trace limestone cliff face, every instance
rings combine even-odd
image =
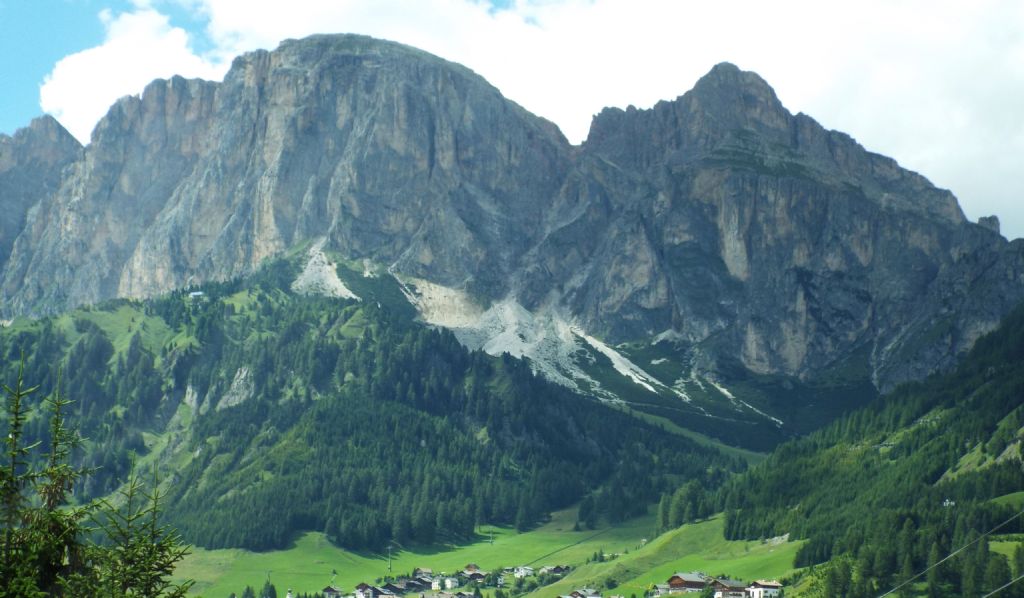
[[[45,116],[36,119],[27,127],[18,131],[14,136],[0,135],[0,272],[3,272],[16,238],[24,228],[28,212],[35,205],[55,191],[60,182],[63,169],[81,156],[82,147],[53,117]]]
[[[197,280],[220,279],[247,273],[265,258],[310,238],[327,237],[334,248],[353,258],[368,258],[451,286],[472,285],[480,294],[502,295],[512,267],[537,233],[544,200],[554,195],[569,167],[568,146],[557,128],[502,98],[496,89],[466,69],[406,47],[357,36],[318,36],[238,58],[222,84],[176,78],[152,83],[140,97],[122,98],[99,124],[84,156],[59,191],[43,204],[13,254],[1,288],[6,312],[37,312],[119,296],[147,296]]]
[[[583,188],[596,185],[607,195],[549,233],[537,251],[547,271],[546,284],[557,284],[589,327],[615,338],[643,338],[670,327],[717,357],[734,357],[754,372],[812,375],[860,351],[866,354],[875,383],[884,388],[947,366],[1024,296],[1023,242],[1009,244],[990,227],[967,223],[954,197],[886,157],[867,152],[848,136],[824,129],[806,115],[790,115],[761,78],[726,64],[715,67],[688,94],[645,111],[607,109],[595,118],[573,184]],[[556,259],[567,245],[585,253],[572,262]],[[565,195],[596,195],[579,189]],[[581,277],[580,264],[590,266]]]
[[[709,364],[732,359],[754,371],[810,377],[855,355],[864,355],[880,388],[948,366],[1024,294],[1024,243],[1008,243],[991,228],[966,222],[953,195],[805,116],[789,114],[763,79],[726,64],[717,66],[687,94],[648,110],[605,110],[595,118],[587,142],[573,148],[553,125],[526,112],[467,69],[410,48],[357,36],[316,36],[238,58],[222,84],[176,78],[152,83],[141,96],[121,99],[98,126],[85,152],[66,169],[58,189],[19,202],[35,206],[4,230],[20,230],[6,263],[0,242],[0,315],[44,312],[116,296],[147,296],[198,281],[246,274],[267,257],[315,238],[350,259],[366,259],[444,287],[464,289],[480,300],[514,299],[529,309],[557,306],[590,332],[611,341],[643,339],[670,329],[694,345]],[[0,173],[0,198],[14,188]]]

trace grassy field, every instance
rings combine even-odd
[[[417,567],[426,567],[438,572],[456,572],[472,561],[486,570],[531,563],[538,567],[551,564],[580,564],[599,549],[609,553],[637,548],[643,538],[651,537],[655,517],[649,516],[635,519],[618,526],[578,532],[572,530],[577,515],[574,509],[555,513],[549,522],[532,531],[520,534],[513,529],[483,527],[474,543],[454,546],[412,547],[405,550],[395,550],[392,556],[393,574],[406,573]],[[212,598],[225,598],[232,592],[241,593],[247,583],[258,589],[268,575],[280,592],[290,588],[297,592],[318,591],[330,582],[332,569],[337,571],[337,584],[348,590],[363,580],[369,582],[388,573],[387,554],[354,553],[332,546],[321,533],[310,533],[301,537],[290,550],[260,553],[238,550],[195,550],[177,569],[175,577],[196,579],[192,594]]]
[[[1004,495],[994,499],[990,502],[1014,507],[1018,509],[1024,509],[1024,491]]]
[[[800,542],[788,542],[728,541],[722,538],[723,519],[719,516],[710,520],[685,526],[656,538],[645,546],[606,562],[585,564],[561,581],[536,592],[541,596],[553,596],[567,594],[577,587],[590,587],[628,596],[634,593],[639,596],[653,584],[664,583],[675,572],[699,571],[712,575],[724,574],[746,580],[779,578],[793,571],[792,564]]]
[[[585,585],[604,589],[609,578],[617,580],[616,593],[640,595],[651,583],[663,583],[673,572],[698,570],[713,574],[724,573],[746,579],[779,577],[791,571],[798,543],[733,542],[722,539],[722,521],[720,517],[667,533],[643,545],[644,539],[653,537],[654,517],[649,515],[615,526],[577,532],[572,529],[577,516],[574,509],[555,513],[549,522],[534,530],[521,534],[506,528],[482,528],[475,543],[453,546],[415,547],[393,551],[392,574],[407,573],[417,567],[428,567],[437,572],[456,572],[472,561],[488,571],[505,566],[571,564],[578,569],[563,581],[534,592],[538,596],[555,596]],[[209,598],[225,598],[232,592],[240,593],[247,584],[258,589],[268,575],[279,591],[315,592],[331,581],[332,571],[337,571],[336,584],[349,591],[361,581],[369,582],[388,574],[387,554],[354,553],[332,546],[320,533],[309,533],[300,538],[290,550],[260,553],[237,550],[197,550],[180,565],[175,576],[197,580],[192,594]],[[618,557],[607,562],[584,564],[598,550]]]

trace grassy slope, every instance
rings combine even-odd
[[[571,509],[554,513],[550,521],[537,529],[521,534],[512,529],[485,526],[474,543],[454,546],[414,547],[394,552],[392,567],[394,574],[409,572],[416,567],[428,567],[435,571],[456,572],[472,561],[486,570],[531,563],[536,566],[583,563],[590,555],[601,549],[608,553],[636,548],[642,538],[650,537],[655,524],[653,516],[641,517],[611,528],[575,532],[576,511]],[[220,598],[232,592],[241,593],[245,586],[262,584],[269,569],[271,579],[280,591],[290,588],[297,592],[310,592],[322,589],[330,580],[332,568],[338,572],[337,583],[349,591],[362,580],[368,582],[387,574],[387,554],[355,553],[334,547],[319,533],[309,533],[300,538],[290,550],[258,553],[235,549],[221,550],[196,549],[178,568],[175,574],[180,579],[191,578],[197,581],[192,594]],[[488,532],[493,529],[494,542],[489,543]]]
[[[573,509],[555,513],[547,524],[523,534],[504,528],[493,528],[494,542],[489,544],[486,527],[474,543],[459,546],[415,547],[393,553],[392,571],[396,574],[409,572],[416,567],[430,567],[436,572],[456,572],[472,561],[488,571],[502,566],[572,564],[579,569],[562,581],[537,591],[536,595],[549,596],[568,593],[575,588],[585,586],[603,588],[609,576],[619,582],[615,593],[640,595],[652,583],[662,583],[675,571],[701,570],[711,574],[725,573],[745,579],[781,577],[792,571],[792,562],[800,543],[735,542],[722,539],[722,521],[720,517],[669,532],[641,547],[641,539],[653,537],[654,516],[641,517],[617,526],[579,532],[571,531],[577,515]],[[290,550],[260,553],[237,550],[196,550],[178,567],[175,577],[196,579],[193,595],[217,598],[242,591],[246,585],[259,586],[268,574],[280,591],[313,592],[329,583],[332,569],[338,571],[337,584],[348,590],[361,581],[371,581],[388,573],[386,554],[353,553],[333,546],[319,533],[304,534]],[[599,549],[609,555],[619,553],[619,558],[601,563],[584,564]]]
[[[800,542],[770,543],[723,540],[723,521],[720,516],[697,524],[687,525],[658,537],[642,549],[634,550],[611,561],[584,565],[563,580],[539,591],[539,595],[550,596],[567,594],[578,587],[606,588],[606,580],[613,579],[618,584],[612,592],[629,596],[634,593],[639,596],[653,584],[664,583],[675,572],[701,571],[713,575],[722,573],[742,579],[779,578],[792,571],[792,564]]]

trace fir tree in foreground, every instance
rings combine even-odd
[[[31,413],[29,402],[39,388],[25,386],[22,366],[13,386],[3,385],[4,405],[3,462],[0,466],[0,556],[0,598],[41,598],[51,596],[184,597],[192,583],[174,584],[168,580],[176,564],[189,552],[175,531],[159,523],[160,493],[155,480],[151,491],[133,469],[114,503],[103,500],[77,507],[69,501],[73,489],[88,471],[71,466],[71,453],[82,442],[76,432],[68,428],[63,410],[70,402],[57,392],[43,400],[50,414],[47,446],[24,443],[24,429]]]

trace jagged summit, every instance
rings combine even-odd
[[[463,295],[478,306],[505,305],[518,327],[528,320],[564,322],[607,342],[646,339],[665,333],[692,348],[694,365],[711,370],[725,357],[756,373],[811,377],[856,355],[880,387],[948,366],[1024,294],[1020,253],[983,227],[965,221],[953,195],[805,116],[789,114],[763,78],[727,63],[717,65],[688,93],[647,110],[606,109],[596,116],[585,144],[573,148],[552,124],[523,110],[470,70],[401,44],[350,35],[321,35],[240,56],[222,83],[174,78],[153,82],[141,96],[121,99],[97,127],[87,149],[72,144],[40,174],[19,157],[23,181],[39,180],[7,222],[9,254],[0,271],[0,315],[46,313],[115,296],[146,297],[197,281],[245,275],[269,257],[317,239],[338,256]],[[478,338],[509,332],[500,327],[466,336]],[[15,184],[2,179],[0,194],[7,201]]]

